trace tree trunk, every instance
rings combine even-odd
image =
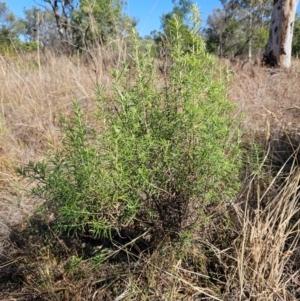
[[[249,6],[250,4],[249,11],[249,27],[250,33],[249,31],[249,35],[248,39],[249,37],[248,54],[248,61],[251,62],[252,58],[252,41],[253,31],[252,33],[253,25],[253,15],[252,0],[251,0]]]
[[[292,42],[294,25],[296,10],[299,0],[274,0],[273,9],[268,42],[265,48],[264,59],[264,63],[269,66],[274,67],[282,67],[289,68],[291,65],[291,58]]]

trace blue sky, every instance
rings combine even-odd
[[[127,5],[125,9],[125,12],[139,21],[137,26],[141,36],[147,35],[153,30],[160,30],[160,18],[163,13],[171,12],[173,6],[172,4],[172,0],[127,0]],[[29,8],[38,3],[44,2],[40,0],[0,0],[6,2],[12,11],[19,17],[23,16],[22,12],[24,7]],[[204,23],[211,12],[213,8],[221,7],[219,0],[200,0],[196,1],[192,1],[198,5],[202,14],[202,19]]]
[[[130,15],[137,18],[139,21],[137,26],[141,36],[148,34],[154,29],[159,30],[161,25],[160,18],[163,13],[167,13],[171,11],[173,6],[172,0],[127,0],[127,8],[124,10]],[[204,23],[211,12],[212,12],[213,8],[221,7],[220,0],[200,0],[196,1],[192,1],[198,5],[202,14],[202,19]]]

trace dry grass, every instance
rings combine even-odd
[[[231,280],[227,283],[229,291],[238,293],[240,300],[292,300],[296,300],[296,296],[300,294],[299,285],[299,252],[300,224],[299,189],[300,171],[298,166],[291,169],[289,174],[282,180],[284,165],[281,169],[271,180],[269,185],[265,188],[261,189],[264,184],[266,177],[262,177],[261,173],[264,168],[262,164],[256,173],[247,183],[246,188],[239,200],[234,206],[236,215],[239,221],[241,233],[234,244],[233,260],[235,260],[234,269],[230,269],[230,276]]]
[[[300,70],[300,61],[294,60],[292,70],[267,69],[256,65],[238,63],[234,65],[226,62],[229,67],[232,71],[233,81],[229,94],[230,99],[236,103],[241,111],[244,115],[244,129],[246,133],[263,132],[267,134],[272,130],[280,131],[284,130],[291,131],[299,131],[300,127],[298,120],[300,110],[299,88]]]
[[[300,260],[299,243],[299,184],[300,174],[297,161],[293,159],[287,171],[284,161],[274,174],[274,167],[270,165],[270,158],[282,147],[279,140],[282,132],[287,136],[294,131],[293,144],[289,150],[291,155],[299,145],[298,139],[300,102],[299,64],[297,60],[292,71],[265,70],[258,66],[242,65],[230,65],[234,79],[229,92],[230,99],[238,104],[238,108],[245,116],[243,124],[245,142],[253,141],[258,136],[267,150],[258,163],[251,160],[251,167],[244,180],[244,188],[237,200],[228,208],[229,218],[215,217],[209,228],[196,231],[180,245],[167,241],[153,251],[140,247],[147,239],[146,235],[128,245],[114,245],[109,247],[113,253],[105,253],[108,261],[99,268],[99,264],[92,265],[89,256],[94,256],[97,244],[102,242],[74,239],[65,239],[54,236],[45,237],[48,225],[39,225],[38,230],[24,218],[32,213],[35,203],[23,193],[27,186],[15,175],[15,168],[28,161],[42,158],[45,153],[60,146],[59,114],[70,115],[71,100],[79,99],[92,119],[94,90],[96,82],[110,89],[109,65],[118,65],[125,53],[118,52],[111,62],[107,49],[94,55],[98,59],[88,63],[78,58],[56,57],[50,54],[42,54],[40,64],[34,56],[19,57],[12,59],[0,57],[0,81],[2,85],[0,93],[0,246],[0,288],[7,293],[0,293],[0,300],[25,300],[30,297],[34,300],[224,300],[296,300],[300,298],[299,264]],[[12,224],[17,226],[10,237]],[[80,259],[77,265],[73,263],[74,258]],[[272,145],[275,136],[277,143]]]
[[[6,222],[20,221],[23,214],[31,213],[33,203],[23,195],[20,180],[15,174],[15,168],[31,160],[42,158],[46,152],[59,146],[60,142],[59,121],[60,114],[69,115],[72,99],[79,99],[87,111],[91,111],[94,105],[92,101],[96,78],[94,73],[88,65],[76,58],[56,57],[48,53],[42,55],[40,64],[34,55],[20,56],[16,58],[10,58],[0,57],[0,80],[1,84],[0,99],[0,188],[2,192],[0,198],[0,224],[5,218]],[[105,86],[109,80],[107,75],[100,79]],[[4,227],[0,227],[0,233]]]

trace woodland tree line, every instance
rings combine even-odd
[[[13,50],[30,51],[36,49],[38,45],[43,49],[48,49],[57,53],[69,53],[75,50],[86,51],[96,46],[107,44],[111,39],[128,34],[131,28],[135,27],[138,21],[134,17],[126,15],[123,9],[126,4],[124,0],[97,0],[93,1],[83,0],[40,0],[39,5],[24,9],[24,17],[18,19],[10,9],[6,2],[0,2],[0,53],[4,54]],[[214,9],[207,19],[205,28],[198,33],[205,38],[207,51],[220,57],[233,58],[241,58],[251,60],[258,60],[262,58],[268,40],[272,15],[272,11],[276,1],[270,0],[220,0],[221,8]],[[148,36],[140,38],[147,40],[161,41],[168,38],[170,27],[170,20],[175,14],[183,20],[187,30],[190,25],[189,18],[193,1],[189,0],[173,0],[173,10],[161,16],[161,31],[154,31]],[[292,45],[292,55],[297,57],[300,53],[300,14],[296,14],[294,25],[294,35]],[[188,44],[190,39],[183,28],[182,33]],[[278,2],[299,2],[291,0],[282,0]]]

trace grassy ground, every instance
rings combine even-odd
[[[117,54],[108,60],[107,50],[102,55],[103,60],[88,62],[78,58],[56,57],[50,54],[43,54],[39,62],[34,56],[11,58],[0,57],[0,173],[0,300],[300,300],[299,203],[298,189],[300,173],[298,169],[297,152],[299,145],[299,134],[300,88],[299,81],[300,63],[295,60],[293,69],[289,71],[269,70],[250,64],[220,62],[229,66],[233,79],[229,91],[229,98],[238,105],[237,114],[243,113],[244,117],[242,124],[245,149],[245,166],[243,176],[243,187],[235,201],[225,207],[211,209],[211,222],[174,242],[167,239],[154,248],[146,232],[134,240],[130,240],[130,236],[113,243],[88,237],[74,238],[57,237],[50,229],[51,215],[48,224],[40,222],[38,218],[29,218],[38,204],[26,192],[30,185],[17,176],[15,168],[32,160],[42,159],[46,152],[60,147],[61,137],[59,125],[59,114],[70,115],[72,99],[79,99],[86,112],[94,112],[95,83],[100,83],[109,89],[111,80],[107,70],[119,64],[121,57]],[[253,146],[254,141],[259,147]]]

